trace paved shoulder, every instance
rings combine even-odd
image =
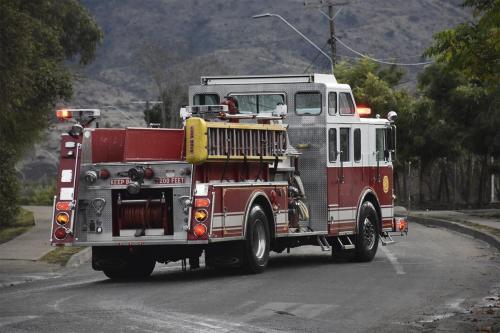
[[[32,229],[6,243],[0,244],[0,260],[38,260],[53,249],[50,245],[49,239],[51,224],[50,225],[51,213],[51,207],[47,206],[25,206],[24,208],[33,212],[35,219],[35,225]]]
[[[444,211],[415,211],[410,214],[410,221],[426,225],[443,227],[449,229],[466,234],[489,243],[492,246],[500,250],[500,209],[485,209],[483,210]]]

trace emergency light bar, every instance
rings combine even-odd
[[[68,121],[73,118],[75,119],[74,123],[68,133],[70,135],[73,137],[77,137],[83,133],[84,128],[88,126],[95,120],[100,116],[100,109],[61,109],[56,111],[56,116],[59,121]]]
[[[367,107],[363,105],[357,105],[356,109],[359,117],[366,118],[371,116],[371,108]]]
[[[56,117],[61,121],[67,120],[73,118],[77,118],[81,122],[85,122],[92,119],[93,120],[99,117],[100,117],[100,109],[69,109],[63,108],[65,109],[56,110]]]
[[[56,116],[60,121],[64,121],[73,118],[77,119],[81,122],[86,122],[90,120],[93,120],[101,116],[101,109],[60,109],[56,111]]]

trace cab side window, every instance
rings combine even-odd
[[[350,161],[350,128],[340,128],[340,159],[343,163],[344,162]]]
[[[361,159],[361,131],[359,128],[355,128],[353,133],[354,155],[354,160],[355,162],[359,162]]]
[[[386,161],[388,160],[388,156],[386,156],[385,151],[386,151],[385,134],[385,129],[381,128],[377,128],[376,131],[376,150],[377,160],[380,161],[384,160]]]
[[[355,113],[355,110],[354,103],[350,94],[344,92],[339,94],[339,108],[340,114],[345,115],[350,115]]]
[[[337,94],[334,92],[330,92],[328,95],[328,114],[331,115],[335,115],[337,111]]]
[[[334,128],[330,128],[328,134],[328,154],[329,162],[333,162],[332,163],[336,162],[337,158],[337,130]]]

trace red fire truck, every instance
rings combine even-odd
[[[261,273],[267,265],[270,251],[281,252],[302,245],[316,245],[335,256],[347,254],[359,261],[373,260],[380,240],[383,244],[391,242],[390,232],[406,231],[406,221],[394,217],[393,171],[392,162],[395,152],[395,112],[389,112],[388,119],[370,116],[370,109],[355,105],[350,86],[338,83],[333,75],[305,74],[301,75],[201,77],[201,84],[189,88],[190,105],[180,110],[185,125],[182,129],[143,128],[92,128],[88,125],[99,117],[99,110],[86,109],[58,110],[58,118],[74,121],[70,131],[62,136],[51,236],[52,245],[92,246],[92,267],[101,270],[110,278],[133,278],[149,276],[157,262],[166,263],[181,260],[184,268],[187,258],[192,268],[198,266],[200,257],[204,252],[206,265],[213,267],[239,267],[250,273]]]

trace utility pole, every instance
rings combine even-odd
[[[332,3],[328,3],[328,7],[329,25],[330,33],[330,37],[329,41],[331,50],[331,55],[333,62],[333,63],[335,67],[336,61],[336,45],[335,34],[334,15],[334,7]]]
[[[333,66],[335,66],[336,60],[336,53],[335,22],[335,18],[337,14],[342,10],[340,8],[336,13],[334,12],[335,6],[340,6],[347,5],[349,2],[338,2],[336,3],[332,1],[324,0],[320,0],[319,3],[314,4],[314,3],[309,4],[307,1],[303,4],[307,7],[317,8],[323,16],[324,15],[329,21],[329,35],[328,44],[330,44],[330,50],[331,58],[333,62]],[[325,13],[322,8],[326,6],[328,9],[328,13]]]

